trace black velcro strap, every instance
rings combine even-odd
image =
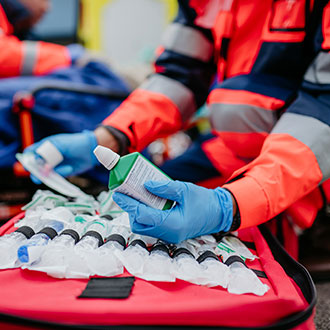
[[[258,277],[263,278],[268,278],[265,272],[263,271],[258,270],[250,268]]]
[[[228,258],[225,263],[228,267],[229,266],[235,262],[239,262],[243,264],[246,267],[253,271],[258,277],[263,278],[268,278],[265,272],[258,270],[250,268],[247,266],[242,258],[238,256],[232,256]]]
[[[113,277],[111,278],[91,278],[87,284],[86,288],[84,290],[78,298],[85,298],[118,299],[123,299],[128,298],[131,292],[135,279],[134,277]]]
[[[113,241],[117,242],[125,248],[126,244],[126,242],[123,236],[122,236],[118,234],[113,234],[109,236],[105,239],[105,243],[110,242],[108,241]]]
[[[28,239],[32,237],[35,233],[33,229],[31,227],[27,226],[23,226],[19,228],[15,231],[21,233]]]
[[[67,235],[71,236],[75,241],[75,245],[79,240],[80,238],[78,233],[75,230],[71,229],[67,229],[65,230],[62,232],[61,232],[60,236],[63,235]]]
[[[89,236],[92,237],[96,238],[98,241],[98,247],[102,246],[103,244],[103,240],[102,236],[97,232],[92,230],[87,232],[82,236],[81,240],[85,237]]]
[[[246,266],[245,262],[244,261],[241,257],[234,255],[236,256],[230,256],[225,262],[226,265],[229,266],[235,262],[239,262],[245,265]]]
[[[153,245],[150,251],[151,252],[160,251],[164,252],[169,255],[170,255],[170,252],[168,247],[164,244],[157,243]]]
[[[184,248],[181,248],[183,247],[177,249],[173,252],[173,256],[171,257],[175,258],[179,256],[179,255],[186,254],[194,258],[195,258],[194,256],[188,249]]]
[[[218,257],[211,251],[206,251],[200,255],[197,259],[198,263],[202,263],[204,261],[209,258],[215,259],[215,260],[219,261]]]
[[[46,235],[51,239],[52,239],[57,236],[57,234],[56,230],[52,229],[54,228],[48,227],[43,228],[40,232],[39,230],[38,234],[41,233],[42,233]]]
[[[146,245],[142,240],[138,239],[134,240],[129,244],[129,246],[133,246],[138,245],[147,250],[148,250]]]

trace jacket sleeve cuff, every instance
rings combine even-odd
[[[239,212],[240,218],[240,224],[239,229],[258,225],[268,220],[269,210],[269,204],[268,199],[266,194],[258,182],[253,178],[248,176],[244,176],[237,180],[230,183],[224,185],[223,187],[230,191],[234,197],[236,201]]]
[[[233,217],[232,225],[231,226],[228,232],[232,232],[237,230],[240,227],[241,223],[241,219],[240,212],[237,201],[234,195],[229,190],[225,188],[232,196],[235,199],[237,208],[236,210],[236,214]]]
[[[113,127],[108,125],[100,125],[100,127],[104,127],[116,140],[118,142],[119,150],[118,152],[120,156],[127,154],[128,152],[128,147],[130,146],[130,142],[126,134],[116,128]]]

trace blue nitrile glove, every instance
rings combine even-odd
[[[78,44],[71,44],[67,46],[67,50],[68,49],[72,64],[73,64],[78,60],[84,56],[86,52],[84,47],[82,45]]]
[[[94,167],[98,162],[93,152],[93,151],[97,145],[97,140],[95,134],[91,131],[86,130],[80,133],[59,134],[48,137],[30,146],[24,150],[24,153],[29,152],[34,152],[43,143],[48,140],[60,151],[64,159],[59,165],[54,168],[56,172],[65,177],[82,173]],[[41,183],[38,179],[31,177],[32,180],[36,183]]]
[[[233,220],[233,207],[231,195],[228,191],[222,188],[208,189],[189,183],[177,181],[165,181],[161,182],[151,181],[145,182],[145,186],[152,194],[171,200],[176,201],[176,205],[172,209],[163,211],[152,208],[126,195],[115,192],[112,199],[125,211],[129,213],[130,222],[132,231],[139,234],[156,237],[171,243],[178,243],[186,239],[223,231],[229,231]]]

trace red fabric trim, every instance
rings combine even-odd
[[[22,212],[20,213],[14,217],[9,221],[0,227],[0,236],[4,235],[14,231],[15,229],[14,224],[24,217],[25,216],[25,212]]]
[[[216,49],[220,49],[221,40],[224,38],[230,38],[232,35],[233,30],[234,18],[232,12],[226,11],[219,11],[214,25],[212,29],[213,35],[214,33],[215,39],[214,37]]]
[[[154,71],[157,73],[161,73],[165,72],[165,68],[158,65],[157,66],[155,62],[153,63]],[[165,48],[161,46],[160,46],[156,48],[155,53],[156,58],[158,58],[165,50]]]
[[[8,35],[0,35],[0,47],[2,50],[0,53],[0,77],[2,78],[15,76],[19,76],[21,71],[21,65],[23,58],[23,50],[22,43],[19,39],[14,36]]]
[[[323,205],[322,197],[319,189],[317,188],[307,195],[294,203],[285,211],[295,222],[299,227],[303,228],[307,228],[312,226],[319,210],[320,210]]]
[[[257,228],[240,231],[239,235],[242,240],[254,242],[260,259],[248,262],[248,266],[265,272],[269,278],[260,280],[270,286],[270,290],[262,298],[250,294],[240,295],[234,295],[221,288],[208,288],[187,283],[179,280],[173,283],[147,282],[136,278],[131,295],[128,299],[119,300],[111,299],[80,299],[76,298],[86,286],[87,280],[60,280],[49,277],[42,273],[19,269],[0,271],[1,288],[0,313],[58,323],[63,323],[76,325],[191,325],[249,327],[265,326],[306,308],[307,304],[302,295],[300,290],[286,274],[281,266],[275,261],[265,241]]]
[[[141,150],[151,142],[158,138],[167,136],[179,130],[182,126],[182,122],[180,113],[175,104],[168,98],[161,94],[145,90],[137,89],[107,118],[103,122],[103,124],[112,126],[126,134],[130,141],[131,145],[131,151],[136,150]]]
[[[293,259],[298,260],[299,250],[299,246],[298,235],[296,234],[292,225],[286,217],[284,215],[282,222],[282,229],[284,240],[284,247],[285,249],[290,255]]]
[[[265,23],[263,27],[262,39],[263,41],[280,42],[301,42],[305,38],[306,32],[304,31],[271,31],[271,25],[272,25],[271,21],[273,17],[273,13],[270,9]]]
[[[305,28],[305,6],[306,0],[297,0],[290,2],[286,0],[280,0],[273,2],[273,9],[272,18],[270,24],[270,29],[284,29]]]
[[[208,140],[201,145],[202,149],[215,168],[221,173],[222,179],[226,181],[232,174],[235,171],[245,165],[245,162],[238,158],[236,156],[229,146],[227,146],[221,136]]]
[[[208,29],[212,28],[217,18],[218,12],[222,10],[230,10],[233,0],[210,0],[206,1],[194,0],[189,0],[189,4],[195,11],[197,15],[194,23],[198,26]]]
[[[214,178],[201,181],[197,183],[196,184],[203,187],[211,189],[214,189],[223,185],[225,181],[223,177],[219,176],[219,177]]]
[[[38,42],[38,54],[36,64],[33,71],[33,75],[41,75],[46,74],[55,69],[61,68],[62,67],[66,67],[71,65],[71,60],[68,49],[64,46],[60,45],[43,42]]]
[[[246,170],[244,177],[234,182],[225,185],[234,195],[237,201],[241,215],[241,228],[257,225],[270,219],[282,212],[299,199],[305,196],[316,188],[322,178],[322,174],[314,154],[306,145],[286,134],[271,134],[265,141],[261,154],[253,161],[233,174],[233,178]]]
[[[219,11],[214,25],[212,29],[212,33],[214,38],[214,57],[217,61],[217,65],[218,81],[222,81],[226,74],[226,64],[227,66],[226,60],[222,57],[220,57],[221,51],[222,42],[224,38],[231,39],[234,25],[234,19],[232,11]]]
[[[329,179],[325,181],[322,185],[324,192],[325,192],[326,198],[329,204],[330,200],[330,179]]]
[[[223,140],[226,146],[238,157],[242,157],[251,159],[257,157],[260,153],[262,147],[266,137],[268,136],[268,133],[263,132],[257,133],[249,133],[227,132],[218,132],[218,134]]]
[[[233,104],[246,104],[262,108],[268,110],[277,110],[284,106],[285,102],[282,100],[260,94],[254,93],[249,91],[241,90],[219,89],[215,89],[211,91],[211,92],[208,98],[208,103],[210,104],[214,103]]]
[[[253,178],[246,175],[244,178],[225,185],[222,187],[226,188],[234,195],[237,202],[240,213],[241,219],[241,224],[239,228],[241,229],[258,225],[270,219],[269,215],[270,213],[269,209],[270,209],[269,201],[267,196],[261,185]]]
[[[0,37],[0,47],[2,50],[0,54],[0,77],[4,77],[19,76],[21,73],[21,64],[24,59],[23,48],[23,43],[13,35],[13,29],[8,20],[2,7],[0,5],[0,26],[4,33]],[[33,74],[38,75],[49,73],[53,69],[70,65],[71,61],[67,48],[63,46],[49,43],[39,42],[38,57],[36,60],[36,65],[33,71]]]
[[[236,1],[233,10],[234,20],[232,36],[227,56],[228,60],[226,74],[227,78],[229,78],[237,75],[250,73],[257,57],[261,46],[261,38],[266,15],[270,8],[269,1]]]
[[[322,44],[322,48],[325,49],[330,49],[330,3],[326,5],[323,12],[322,29],[324,39]]]
[[[11,24],[9,22],[6,15],[4,10],[2,6],[0,4],[0,26],[3,31],[5,35],[12,35],[13,33],[13,28]]]

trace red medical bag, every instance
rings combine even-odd
[[[126,299],[81,299],[77,298],[85,288],[88,280],[82,279],[55,279],[40,272],[18,269],[0,270],[0,329],[33,329],[38,328],[55,329],[149,329],[271,329],[315,329],[313,321],[316,297],[315,288],[310,276],[304,267],[291,258],[266,227],[264,226],[245,229],[239,232],[239,237],[259,259],[246,263],[271,289],[262,297],[251,294],[235,295],[220,287],[210,288],[196,285],[179,280],[173,283],[151,282],[136,278],[130,296]],[[0,228],[0,236],[14,230],[14,223],[24,215],[20,214]],[[121,276],[129,276],[126,272]]]

